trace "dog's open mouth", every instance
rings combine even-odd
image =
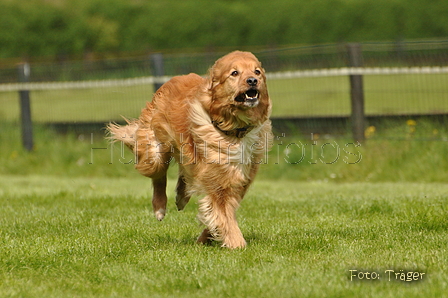
[[[253,89],[251,89],[239,94],[239,95],[235,97],[235,101],[242,104],[243,105],[249,107],[253,107],[257,105],[258,103],[259,96],[259,92],[257,90]]]

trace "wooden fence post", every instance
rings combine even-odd
[[[151,62],[153,73],[154,76],[159,77],[164,76],[164,69],[163,54],[161,53],[156,53],[151,55]],[[155,82],[154,85],[154,92],[156,92],[163,84],[159,82]]]
[[[351,120],[353,139],[357,141],[361,142],[365,140],[364,132],[365,128],[364,98],[363,83],[363,75],[350,75],[351,101]],[[361,45],[358,43],[351,43],[347,45],[349,61],[349,67],[361,67],[363,66]]]
[[[33,135],[31,115],[30,98],[29,94],[29,90],[20,90],[19,92],[21,116],[22,141],[23,145],[26,150],[30,151],[34,148],[33,139]],[[19,82],[25,83],[29,82],[30,72],[30,65],[27,63],[23,63],[18,65],[18,72]]]

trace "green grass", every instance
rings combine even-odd
[[[153,89],[153,85],[137,85],[139,86],[127,87],[84,89],[47,91],[35,91],[30,93],[32,114],[33,121],[38,122],[83,122],[121,120],[121,115],[132,118],[139,115],[146,102],[151,100]],[[4,121],[17,121],[20,115],[19,104],[19,97],[18,92],[0,92],[0,102],[2,106],[0,113],[0,119]]]
[[[422,297],[444,297],[448,291],[448,191],[447,128],[428,121],[412,123],[391,122],[379,125],[363,145],[355,147],[350,139],[315,135],[315,142],[292,135],[275,140],[273,149],[238,212],[239,224],[248,243],[247,249],[231,251],[217,245],[205,246],[194,244],[201,229],[196,220],[198,197],[193,198],[184,211],[177,212],[174,205],[175,165],[169,173],[169,204],[167,217],[160,223],[152,216],[149,179],[141,176],[133,169],[132,156],[126,149],[121,157],[120,146],[109,147],[102,132],[95,132],[92,139],[90,135],[59,135],[43,126],[35,126],[35,148],[31,153],[21,149],[19,127],[13,123],[2,123],[0,134],[0,281],[0,297]],[[386,270],[422,272],[425,278],[418,282],[387,281]],[[380,281],[350,280],[350,270],[378,272]]]
[[[367,115],[400,114],[426,114],[448,112],[448,88],[446,82],[448,78],[448,74],[434,74],[432,75],[367,75],[363,77],[364,83],[365,111]],[[281,117],[308,116],[350,116],[350,86],[348,77],[323,77],[321,78],[308,78],[277,80],[270,80],[268,84],[271,97],[273,101],[273,116]]]
[[[361,145],[353,142],[350,137],[336,137],[315,134],[312,140],[289,133],[283,138],[275,138],[272,150],[268,153],[268,160],[264,159],[259,175],[263,179],[305,181],[364,182],[434,182],[443,183],[448,181],[448,165],[447,152],[448,128],[427,120],[418,120],[415,126],[408,125],[405,121],[385,123],[374,128],[375,132],[369,135],[367,142]],[[31,153],[22,149],[19,126],[11,123],[2,123],[0,137],[0,174],[27,175],[36,174],[81,177],[123,177],[134,173],[133,155],[126,147],[122,148],[119,143],[112,146],[104,139],[106,132],[100,131],[78,135],[70,134],[63,136],[37,124],[34,129],[35,139],[35,148]],[[169,177],[175,179],[177,167],[173,164]]]
[[[46,91],[36,91],[31,93],[32,115],[33,120],[37,122],[65,122],[78,121],[83,122],[119,120],[121,115],[128,117],[138,117],[146,102],[151,100],[153,89],[152,85],[142,85],[131,87],[117,87],[90,89]],[[448,78],[448,74],[437,74],[433,75],[376,75],[364,76],[365,102],[365,109],[367,115],[390,114],[419,114],[442,113],[448,112],[448,88],[446,82]],[[273,116],[278,117],[322,116],[346,116],[350,114],[350,89],[348,77],[325,77],[323,78],[311,78],[272,80],[268,82],[270,95],[273,101]],[[19,115],[18,92],[0,92],[0,121],[17,121]]]
[[[216,245],[206,246],[194,244],[200,229],[195,219],[197,204],[194,198],[183,212],[176,212],[174,205],[173,180],[170,184],[168,216],[161,223],[151,216],[148,180],[142,177],[116,178],[74,178],[32,175],[28,176],[1,176],[0,243],[0,297],[296,297],[441,297],[447,294],[448,247],[447,184],[391,183],[359,183],[289,182],[257,181],[243,202],[238,214],[241,228],[248,242],[247,249],[232,251],[223,249]],[[388,281],[384,270],[405,270],[425,273],[424,280],[417,282]],[[381,273],[380,281],[349,281],[350,271],[354,269]]]

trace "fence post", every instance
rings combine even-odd
[[[364,102],[363,79],[362,75],[350,75],[351,101],[351,118],[352,132],[354,140],[361,142],[365,139],[364,133],[365,125]],[[358,43],[351,43],[347,45],[349,64],[350,67],[361,67],[363,66],[361,45]]]
[[[156,53],[151,55],[151,61],[153,73],[154,76],[159,77],[164,76],[164,69],[163,54],[161,53]],[[156,92],[163,84],[159,82],[155,82],[154,85],[154,92]]]
[[[21,116],[22,141],[23,145],[26,150],[30,151],[34,148],[33,141],[33,136],[31,115],[30,98],[29,94],[29,90],[20,90],[19,92]],[[27,63],[23,63],[18,65],[18,72],[19,82],[25,83],[29,82],[30,72],[30,65]]]

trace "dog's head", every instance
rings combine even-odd
[[[265,72],[257,58],[251,53],[247,52],[235,51],[217,60],[210,70],[210,80],[209,85],[212,99],[210,111],[213,120],[221,122],[228,122],[225,128],[230,128],[230,126],[241,125],[241,121],[247,124],[257,124],[257,122],[265,121],[269,116],[271,105],[267,89]],[[237,123],[232,125],[232,121]]]

